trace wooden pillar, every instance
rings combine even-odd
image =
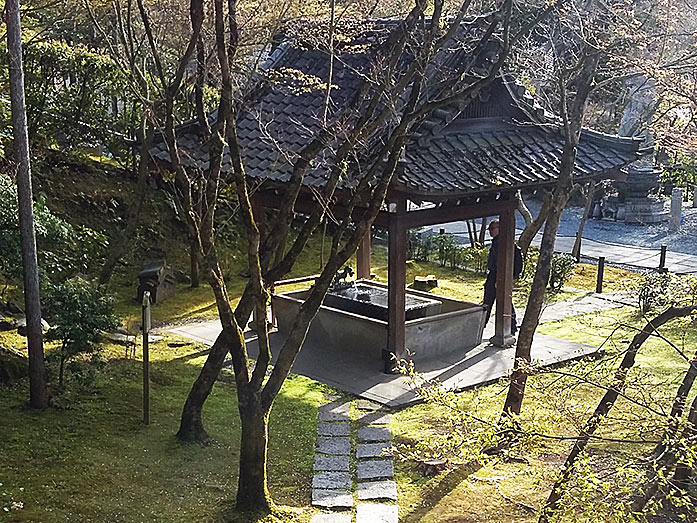
[[[371,269],[371,231],[369,228],[359,245],[356,258],[357,271],[357,279],[370,279]]]
[[[405,302],[407,247],[407,230],[403,215],[406,211],[406,200],[401,200],[389,206],[396,205],[394,212],[390,214],[388,229],[389,238],[388,257],[388,332],[387,349],[382,353],[385,361],[385,372],[391,372],[394,367],[393,354],[398,359],[405,357]]]
[[[513,270],[514,258],[515,224],[515,210],[504,210],[499,217],[499,229],[497,269],[496,296],[495,335],[489,341],[494,345],[502,347],[512,346],[515,342],[515,337],[511,335],[512,309]]]

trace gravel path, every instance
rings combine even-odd
[[[603,220],[589,219],[584,228],[583,238],[603,242],[633,246],[660,249],[661,245],[667,245],[669,251],[690,254],[697,254],[697,208],[691,208],[689,202],[683,202],[683,224],[680,232],[671,234],[668,231],[668,223],[648,225],[631,225],[611,220]],[[583,211],[582,207],[569,207],[563,212],[558,235],[575,237]],[[530,200],[526,202],[534,216],[539,212],[540,201]],[[522,218],[517,212],[517,228],[522,229],[525,225]]]
[[[683,224],[680,232],[671,234],[668,231],[668,223],[649,225],[630,225],[610,220],[601,220],[589,219],[584,228],[583,238],[597,242],[655,249],[660,249],[661,245],[667,245],[670,252],[689,254],[697,255],[697,208],[691,208],[689,202],[685,202],[683,206]],[[569,207],[564,210],[557,237],[575,237],[583,211],[583,207]],[[450,224],[436,226],[431,229],[436,233],[441,228],[457,236],[460,242],[466,243],[468,236],[466,222],[455,222]],[[534,216],[539,212],[540,202],[534,199],[527,199],[526,203]],[[525,224],[520,214],[516,213],[517,227],[519,231],[523,229]]]

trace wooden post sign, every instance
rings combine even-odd
[[[149,371],[149,332],[151,328],[151,311],[150,292],[146,290],[143,294],[142,311],[143,350],[143,422],[147,427],[150,423]]]

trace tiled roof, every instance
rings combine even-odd
[[[530,105],[529,100],[518,102],[508,80],[500,78],[476,99],[465,105],[437,109],[422,125],[408,146],[393,183],[401,189],[424,195],[451,193],[478,193],[553,183],[559,166],[564,139],[553,123],[537,124],[541,112]],[[266,84],[238,117],[237,130],[247,176],[258,180],[287,181],[298,154],[320,129],[329,61],[327,52],[295,40],[282,44],[272,53],[262,74]],[[336,115],[349,105],[365,75],[380,74],[380,69],[374,65],[393,22],[375,21],[372,29],[356,35],[337,49],[334,64],[330,113]],[[623,167],[637,158],[638,142],[584,131],[578,150],[576,172],[578,176],[595,176]],[[201,141],[196,122],[188,122],[177,129],[182,159],[186,166],[206,169],[208,165],[208,149]],[[456,66],[468,49],[467,45],[455,45],[445,50],[437,71],[431,72],[429,84],[432,90],[445,69]],[[328,173],[322,168],[331,162],[332,147],[327,147],[309,170],[304,181],[305,186],[322,186]],[[165,163],[170,162],[166,144],[160,140],[152,147],[151,156]],[[484,53],[479,68],[485,71],[496,51],[495,45]],[[369,158],[370,142],[356,156]],[[230,170],[230,159],[226,153],[223,163],[223,171]],[[464,31],[474,31],[470,23]]]
[[[555,181],[560,164],[564,139],[559,129],[547,126],[516,123],[507,119],[478,119],[462,124],[456,121],[422,145],[413,142],[407,149],[396,182],[409,191],[425,194],[434,193],[476,193],[509,188],[520,188],[550,184]],[[638,144],[636,140],[609,136],[586,130],[582,134],[577,153],[575,175],[581,179],[610,173],[637,159]]]

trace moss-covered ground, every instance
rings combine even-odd
[[[70,373],[66,393],[54,396],[54,406],[41,414],[27,410],[27,381],[0,388],[0,521],[247,521],[229,510],[235,497],[239,430],[234,379],[225,372],[206,404],[204,424],[215,441],[209,447],[181,446],[174,437],[184,399],[204,360],[205,347],[166,337],[152,345],[152,424],[145,428],[141,422],[141,367],[139,350],[109,344],[103,349],[104,361],[93,373]],[[628,307],[542,325],[538,332],[605,347],[603,358],[576,362],[530,377],[521,422],[532,434],[506,457],[472,460],[450,455],[451,466],[435,477],[424,477],[411,458],[396,462],[402,522],[534,522],[574,436],[604,391],[594,384],[605,383],[630,339],[644,320]],[[599,432],[606,439],[594,440],[590,449],[592,471],[599,477],[611,477],[617,467],[647,452],[659,436],[673,395],[686,367],[686,360],[667,340],[690,355],[697,343],[696,329],[682,325],[661,329],[664,339],[652,338],[641,350],[628,390]],[[309,503],[317,409],[329,387],[294,375],[286,383],[271,413],[269,453],[269,487],[276,503],[285,507],[264,522],[309,521],[314,512]],[[151,192],[144,224],[127,259],[120,265],[111,286],[126,327],[135,332],[139,323],[139,308],[135,301],[135,275],[145,261],[164,256],[182,274],[189,263],[181,229],[160,192]],[[74,165],[61,166],[64,176],[41,179],[40,187],[48,194],[59,190],[68,195],[56,203],[56,211],[105,230],[121,223],[114,209],[132,187],[112,180],[113,171],[93,172],[85,179],[75,180]],[[394,413],[393,429],[398,443],[407,447],[417,442],[434,443],[451,429],[447,408],[425,403]],[[205,283],[195,290],[179,284],[175,297],[153,308],[154,324],[163,325],[214,318],[216,312],[211,292]],[[409,262],[407,282],[417,275],[434,274],[440,283],[433,293],[477,302],[481,301],[483,276],[424,262]],[[498,419],[508,384],[504,381],[458,395],[459,407],[472,417],[460,430],[468,432]],[[240,295],[243,285],[241,257],[232,243],[222,251],[232,297]],[[596,509],[569,515],[566,521],[609,521],[611,501],[594,491],[585,504]],[[291,276],[314,274],[318,269],[320,240],[315,238]],[[567,285],[582,292],[595,289],[595,267],[580,265]],[[627,272],[606,267],[605,290],[622,290],[635,276]],[[372,266],[379,279],[386,279],[386,250],[375,247]],[[25,351],[25,339],[14,333],[0,333],[0,344]],[[525,289],[520,285],[514,298],[517,305],[524,305]],[[580,293],[573,289],[556,297],[561,300]],[[76,369],[92,369],[82,360]],[[622,437],[639,443],[621,442]],[[49,344],[47,354],[57,349]]]

